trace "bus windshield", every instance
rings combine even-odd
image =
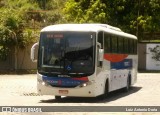
[[[87,74],[88,75],[93,74],[94,70],[94,61],[95,55],[94,57],[95,45],[95,35],[94,33],[86,32],[42,32],[41,35],[40,40],[38,62],[38,71],[41,73],[47,73],[51,74],[53,73],[73,75],[83,75],[83,76]]]

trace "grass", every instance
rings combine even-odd
[[[142,40],[139,42],[146,43],[160,43],[160,40]]]

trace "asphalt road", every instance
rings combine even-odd
[[[36,87],[36,76],[35,74],[23,75],[0,75],[0,106],[65,106],[116,106],[159,106],[160,104],[160,74],[158,73],[138,73],[138,79],[136,84],[135,85],[131,87],[130,91],[125,93],[120,90],[112,92],[111,92],[107,98],[103,100],[99,98],[92,98],[72,97],[64,97],[60,100],[58,100],[58,101],[54,99],[54,96],[42,96],[37,94]],[[89,114],[88,112],[87,115]]]

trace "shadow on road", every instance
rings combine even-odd
[[[104,99],[103,99],[99,97],[65,97],[61,99],[57,100],[56,99],[40,100],[39,104],[40,103],[104,103],[114,101],[123,97],[130,95],[139,91],[142,87],[131,87],[131,89],[127,92],[123,92],[122,89],[115,91],[114,91],[110,93],[109,93],[108,97],[107,97]]]

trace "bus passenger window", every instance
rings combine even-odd
[[[129,38],[128,40],[128,53],[131,54],[132,52],[131,53],[132,49],[131,40]]]
[[[128,53],[128,39],[126,38],[124,38],[124,52],[125,54]]]
[[[124,52],[123,45],[124,47],[123,43],[123,39],[124,38],[120,37],[118,39],[118,50],[119,48],[118,53],[123,53]]]
[[[117,41],[117,37],[116,36],[112,36],[112,53],[117,53],[117,44],[118,46]]]
[[[111,53],[111,39],[110,35],[106,34],[105,33],[104,42],[104,53]]]

